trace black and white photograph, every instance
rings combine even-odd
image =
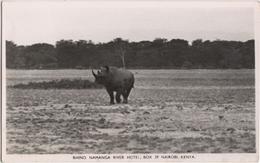
[[[255,63],[256,44],[255,25],[255,1],[228,1],[224,2],[174,1],[90,1],[3,1],[2,6],[2,87],[3,153],[6,158],[13,155],[20,157],[31,155],[70,155],[72,160],[83,159],[90,154],[94,156],[88,158],[104,159],[115,153],[126,160],[128,154],[141,159],[139,154],[163,154],[160,159],[181,159],[179,153],[194,158],[198,154],[220,155],[225,154],[248,154],[257,157],[258,147],[258,137],[255,82],[256,78]]]

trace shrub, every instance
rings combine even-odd
[[[74,80],[68,79],[62,79],[60,80],[45,81],[39,82],[30,82],[27,84],[17,84],[9,87],[13,88],[24,89],[95,89],[102,88],[102,86],[88,80],[78,79],[72,79]]]

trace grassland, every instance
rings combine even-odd
[[[7,106],[6,110],[7,130],[7,154],[53,154],[59,153],[63,154],[82,153],[187,153],[252,153],[256,151],[255,142],[255,105],[254,70],[133,70],[136,78],[135,87],[129,96],[129,104],[123,104],[109,105],[109,99],[107,93],[102,89],[21,89],[7,88]],[[30,70],[25,71],[7,70],[7,85],[32,82],[47,81],[57,79],[73,79],[78,78],[94,80],[89,71],[83,70],[60,70],[50,71]]]

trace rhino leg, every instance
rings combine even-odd
[[[123,103],[128,103],[128,97],[132,88],[128,88],[130,89],[126,89],[123,94],[123,99],[124,97]]]
[[[110,97],[110,104],[115,104],[114,101],[114,95],[113,91],[107,89],[107,91]]]
[[[123,103],[126,104],[128,103],[128,100],[126,96],[124,94],[123,97]]]
[[[116,102],[119,103],[121,102],[121,97],[120,99],[121,93],[122,92],[117,91],[116,94]]]

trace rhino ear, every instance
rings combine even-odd
[[[95,78],[98,76],[94,73],[93,69],[92,68],[92,73]]]
[[[108,73],[109,70],[109,66],[104,66],[104,67]]]

